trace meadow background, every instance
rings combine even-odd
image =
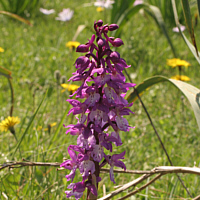
[[[62,89],[54,75],[55,71],[59,70],[61,75],[69,79],[75,70],[74,63],[80,54],[66,47],[66,43],[72,40],[79,25],[83,24],[88,26],[78,36],[76,40],[81,43],[86,43],[91,36],[94,21],[101,19],[110,25],[112,9],[106,9],[102,12],[97,12],[95,6],[86,4],[93,2],[88,0],[63,1],[59,0],[47,1],[41,0],[31,16],[24,15],[23,17],[29,20],[33,26],[28,25],[0,14],[0,30],[1,36],[0,45],[5,51],[0,53],[0,66],[12,71],[12,80],[15,99],[13,115],[20,117],[20,123],[15,127],[17,139],[21,138],[46,92],[48,92],[34,120],[13,157],[17,142],[11,133],[3,131],[0,135],[0,164],[10,161],[20,161],[24,159],[37,162],[63,162],[63,158],[68,158],[67,147],[76,142],[73,136],[65,134],[66,128],[58,126],[63,116],[65,125],[77,122],[71,115],[66,116],[66,112],[71,108],[66,100],[70,94],[67,90],[61,94]],[[166,82],[157,84],[144,93],[141,97],[167,150],[172,161],[175,166],[199,167],[200,161],[199,129],[189,102],[176,88]],[[170,78],[178,73],[178,69],[167,66],[166,61],[174,56],[166,39],[154,20],[144,11],[140,11],[131,18],[123,28],[120,38],[124,41],[124,45],[116,49],[131,67],[127,71],[137,85],[150,76],[160,75]],[[67,190],[67,182],[64,176],[70,172],[66,170],[57,171],[55,167],[24,167],[13,169],[7,169],[0,171],[0,199],[66,199],[64,191]],[[124,144],[119,148],[114,148],[114,152],[126,150],[125,164],[128,170],[150,170],[155,167],[160,166],[170,165],[164,152],[146,115],[138,99],[130,109],[136,113],[128,117],[129,124],[136,127],[126,133],[122,133],[121,137]],[[174,173],[164,176],[146,189],[131,197],[130,200],[137,199],[190,199]],[[188,61],[191,65],[182,72],[192,79],[189,83],[199,88],[199,80],[200,74],[199,65],[179,34],[172,31],[175,24],[173,15],[171,20],[164,18],[168,32],[179,58]],[[6,77],[0,76],[0,121],[9,116],[10,108],[10,89]],[[137,178],[140,175],[133,175],[115,174],[115,185],[110,181],[109,174],[104,173],[99,188],[99,198],[103,195],[102,185],[106,184],[106,193],[113,191],[115,186],[121,185]],[[194,197],[200,194],[200,180],[198,176],[189,174],[181,174],[182,179]],[[71,21],[63,22],[54,19],[63,8],[69,8],[75,11]],[[193,22],[197,19],[197,23],[194,27],[196,35],[197,47],[199,43],[199,29],[198,18],[194,17],[198,13],[196,1],[190,1]],[[55,14],[45,15],[38,11],[40,7],[48,9],[55,9]],[[157,4],[156,1],[150,0],[146,2]],[[56,125],[47,130],[52,123],[56,123]],[[185,30],[185,34],[189,39],[189,33]],[[180,23],[184,24],[184,17]],[[118,199],[119,195],[112,199]],[[183,16],[180,9],[179,13]]]

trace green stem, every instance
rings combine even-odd
[[[17,143],[18,143],[18,141],[14,128],[11,132],[13,136],[14,136]],[[20,156],[22,159],[22,156],[20,148],[19,149]]]
[[[179,74],[180,78],[181,76],[182,72],[181,74],[182,70],[182,67],[180,66],[178,66]]]
[[[14,91],[12,83],[10,78],[8,78],[8,80],[11,92],[11,105],[10,112],[10,116],[12,116],[14,107]]]
[[[16,142],[18,142],[18,140],[16,134],[14,132],[13,136],[15,137]]]

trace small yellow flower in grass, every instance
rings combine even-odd
[[[80,44],[79,42],[75,41],[70,41],[66,43],[66,47],[69,47],[70,49],[74,49],[78,47]]]
[[[177,75],[170,78],[172,79],[184,81],[188,81],[192,80],[188,77],[184,75]]]
[[[57,123],[55,122],[53,123],[51,123],[50,126],[52,127],[56,126]]]
[[[190,62],[189,64],[187,61],[179,59],[180,58],[174,58],[172,59],[167,59],[167,65],[173,67],[171,68],[177,67],[181,67],[182,66],[186,67],[190,66]]]
[[[105,10],[104,9],[103,7],[97,7],[96,10],[97,12],[101,12]]]
[[[64,83],[60,85],[64,88],[61,92],[63,93],[66,89],[71,93],[73,93],[80,87],[78,85],[70,84],[66,84]]]
[[[0,52],[4,52],[4,50],[1,46],[0,48]]]
[[[57,123],[55,122],[47,125],[49,126],[43,130],[46,131],[48,131],[50,135],[51,129],[52,127],[56,126]]]
[[[15,134],[14,125],[15,127],[15,125],[20,123],[20,119],[17,117],[12,117],[10,116],[8,117],[0,123],[0,129],[3,133],[3,131],[7,132],[9,129],[11,133],[14,134]]]
[[[37,132],[38,131],[42,130],[42,126],[38,126],[37,128]]]

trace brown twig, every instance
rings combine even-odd
[[[160,167],[156,167],[151,170],[147,171],[137,170],[125,170],[127,171],[121,170],[114,170],[114,173],[118,173],[135,174],[149,174],[151,175],[161,173],[169,174],[170,173],[186,173],[200,175],[200,168],[196,167],[190,167],[172,166],[158,166]],[[0,171],[6,168],[24,167],[27,166],[46,166],[55,167],[59,167],[61,163],[55,162],[34,162],[23,159],[22,161],[11,161],[0,165]],[[111,169],[103,168],[102,167],[101,172],[104,172],[109,173]],[[62,170],[65,168],[59,168],[56,170]]]
[[[118,194],[131,187],[135,186],[144,180],[151,176],[151,174],[145,174],[140,177],[124,185],[118,189],[103,197],[97,200],[106,200],[110,199]]]
[[[135,190],[127,195],[131,195],[135,194],[141,190],[142,190],[159,178],[164,175],[171,173],[186,173],[200,175],[200,168],[195,167],[191,167],[165,166],[159,166],[161,167],[156,167],[153,169],[149,171],[129,170],[124,171],[122,170],[114,170],[114,173],[120,173],[139,174],[143,174],[142,176],[124,185],[116,190],[105,196],[97,200],[107,200],[129,188],[135,186],[149,177],[155,174],[160,174],[154,178],[149,182],[136,190]],[[56,162],[52,163],[48,162],[33,162],[23,159],[23,161],[17,162],[19,161],[8,162],[1,165],[0,170],[2,170],[6,168],[16,168],[28,166],[42,166],[59,167],[61,163]],[[104,172],[109,173],[109,169],[101,169],[101,172]],[[200,199],[200,195],[196,197],[192,200],[196,200]],[[126,197],[126,198],[129,196],[126,196],[119,200],[121,200]],[[63,168],[59,168],[57,169],[61,169]]]
[[[58,163],[54,162],[56,163],[41,162],[35,162],[25,161],[27,162],[19,161],[21,162],[16,161],[16,162],[14,161],[12,162],[8,162],[1,165],[0,170],[4,169],[5,168],[17,168],[27,166],[48,166],[59,167],[61,163]]]
[[[103,197],[97,200],[106,200],[110,199],[116,195],[131,187],[135,186],[141,182],[154,174],[159,173],[159,175],[155,177],[152,181],[144,185],[140,188],[136,190],[129,194],[133,195],[133,192],[135,192],[134,194],[143,189],[162,176],[167,174],[170,173],[188,173],[200,175],[200,168],[183,167],[165,166],[160,166],[162,167],[157,167],[148,172],[148,174],[145,174],[137,179],[133,180],[133,181],[128,183],[124,185],[118,189]],[[195,200],[199,199],[197,198],[200,197],[199,195]]]
[[[200,195],[197,196],[191,200],[199,200],[200,199]]]
[[[123,200],[139,192],[144,189],[151,184],[161,177],[161,176],[165,174],[160,174],[158,175],[150,181],[139,188],[135,190],[132,192],[131,192],[127,195],[121,198],[117,199],[118,200]]]

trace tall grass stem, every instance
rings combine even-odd
[[[10,78],[8,78],[9,85],[11,92],[11,105],[10,112],[10,116],[12,116],[14,108],[14,91],[12,83]]]

